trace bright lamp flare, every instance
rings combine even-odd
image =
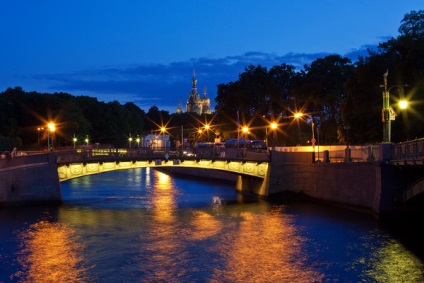
[[[55,124],[51,122],[48,124],[48,127],[50,131],[50,132],[54,132],[55,130]]]
[[[295,112],[294,117],[297,119],[303,116],[303,113],[296,113]]]
[[[406,109],[408,105],[408,102],[404,100],[403,100],[399,102],[399,105],[401,109]]]

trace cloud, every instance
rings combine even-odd
[[[66,92],[76,96],[83,95],[97,97],[99,101],[109,102],[115,100],[122,103],[132,102],[146,111],[152,106],[156,106],[161,110],[165,110],[173,113],[180,104],[184,107],[192,87],[191,81],[194,69],[196,73],[198,91],[202,97],[205,86],[213,108],[218,84],[227,83],[238,80],[238,76],[249,65],[259,65],[269,68],[283,63],[295,66],[297,70],[302,69],[305,64],[309,64],[315,60],[330,55],[329,53],[304,54],[300,53],[289,53],[282,56],[274,54],[259,52],[250,52],[237,56],[229,56],[221,58],[192,58],[188,60],[166,64],[153,64],[113,66],[71,73],[38,75],[34,78],[40,81],[48,82],[48,92]],[[344,56],[355,62],[359,55],[367,56],[366,50],[373,46],[366,46],[357,50],[352,50]]]

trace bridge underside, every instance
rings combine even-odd
[[[58,174],[60,182],[88,175],[102,173],[116,170],[120,170],[151,167],[156,168],[164,167],[193,168],[200,168],[210,170],[220,170],[241,175],[251,176],[263,179],[267,176],[269,164],[266,162],[251,162],[216,160],[174,160],[158,160],[130,161],[94,162],[86,163],[74,163],[58,165]]]

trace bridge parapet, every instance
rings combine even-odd
[[[393,156],[392,161],[391,159],[391,164],[396,165],[423,165],[424,161],[424,138],[413,140],[412,141],[402,142],[394,145]]]

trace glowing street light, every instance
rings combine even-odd
[[[89,136],[87,135],[85,139],[85,142],[87,146],[89,143]]]
[[[160,131],[162,132],[163,141],[164,145],[164,149],[166,152],[166,144],[165,137],[166,129],[165,127],[161,127]]]
[[[393,109],[390,105],[390,90],[394,88],[399,88],[403,93],[403,87],[408,85],[387,85],[388,77],[388,69],[383,76],[384,80],[384,84],[379,86],[384,88],[383,95],[383,107],[382,111],[383,131],[383,143],[388,142],[386,143],[391,143],[391,120],[395,120],[396,114]],[[408,103],[403,100],[399,102],[400,109],[405,109]]]
[[[302,113],[298,112],[300,113],[295,113],[294,116],[296,119],[302,118],[300,117],[304,116],[308,116],[311,120],[312,136],[311,142],[314,146],[315,142],[314,133],[314,124],[313,117],[311,115]]]
[[[400,102],[399,100],[399,105],[400,109],[406,109],[408,106],[408,101],[402,100]]]
[[[77,141],[77,139],[74,133],[73,140],[74,149]]]
[[[129,140],[129,148],[131,148],[131,144],[133,140],[132,136],[131,138],[131,133],[129,136],[128,142]]]
[[[53,139],[52,141],[52,145],[51,149],[50,148],[50,135],[54,133],[55,129],[55,124],[53,122],[49,122],[47,126],[48,128],[48,150],[49,150],[53,150]]]
[[[311,142],[313,148],[312,157],[314,163],[315,161],[315,143],[316,141],[314,135],[314,124],[313,117],[311,115],[299,112],[300,113],[295,113],[294,116],[296,119],[300,119],[303,116],[308,116],[311,120],[312,137]]]
[[[139,147],[140,142],[140,138],[138,135],[136,139],[137,145],[138,149]]]
[[[279,125],[275,122],[272,122],[270,125],[271,130],[273,134],[272,141],[273,146],[272,144],[272,146],[275,150],[275,133],[278,126]]]

